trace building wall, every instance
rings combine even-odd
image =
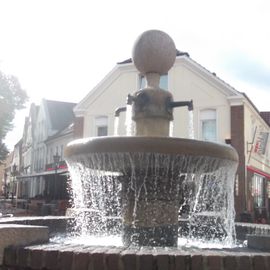
[[[102,93],[92,101],[85,113],[84,124],[84,137],[96,136],[95,121],[95,117],[102,116],[108,116],[108,134],[112,135],[114,132],[114,111],[119,107],[126,105],[126,98],[128,94],[132,93],[137,90],[137,78],[138,80],[137,72],[134,70],[129,72],[121,74],[114,79],[105,89],[102,89]],[[119,135],[125,134],[125,129],[123,121],[121,121],[121,125],[119,129]]]
[[[54,163],[53,156],[54,155],[58,154],[60,157],[60,161],[64,160],[64,150],[66,146],[69,142],[73,140],[73,136],[72,132],[64,136],[60,136],[52,140],[50,140],[47,144],[46,163],[47,164]]]
[[[270,215],[269,207],[270,201],[269,199],[270,195],[270,190],[269,186],[270,180],[270,140],[269,136],[270,132],[270,128],[267,123],[263,120],[258,112],[251,106],[245,105],[245,149],[246,157],[247,180],[248,184],[247,193],[247,204],[248,211],[252,213],[253,220],[257,222],[264,222],[263,220],[269,219]]]
[[[239,155],[239,165],[236,178],[237,192],[235,192],[235,207],[238,221],[241,219],[241,214],[245,212],[251,214],[250,218],[255,222],[259,222],[258,217],[263,214],[264,218],[266,219],[270,217],[269,208],[269,184],[270,180],[269,165],[269,138],[270,128],[266,122],[261,117],[259,113],[253,105],[249,102],[245,101],[231,107],[231,140],[232,144],[236,149]],[[262,200],[259,203],[259,208],[258,205],[258,200]],[[262,140],[263,136],[267,140]]]
[[[34,134],[35,139],[34,140],[34,158],[33,162],[34,170],[35,172],[39,172],[44,170],[46,162],[46,153],[47,151],[45,142],[44,142],[47,138],[52,132],[51,127],[49,122],[49,118],[46,111],[45,104],[44,100],[43,100],[40,107],[37,118],[36,123]]]
[[[82,138],[84,133],[84,117],[75,117],[74,122],[74,139]]]
[[[30,174],[33,172],[34,168],[34,163],[33,159],[35,143],[35,138],[36,122],[36,118],[38,113],[38,109],[36,105],[33,103],[30,108],[29,115],[25,120],[24,129],[22,140],[22,161],[23,169],[22,174]]]
[[[243,105],[236,106],[231,106],[231,143],[233,147],[237,150],[239,157],[239,164],[237,172],[237,186],[238,192],[235,192],[235,202],[236,218],[240,221],[240,214],[247,210],[246,196],[247,190],[246,168],[245,145],[245,129],[244,125],[245,113],[244,115],[245,110]]]
[[[182,61],[178,61],[169,74],[169,88],[173,95],[175,101],[190,100],[192,99],[194,104],[194,124],[195,138],[201,139],[200,116],[203,109],[215,109],[217,113],[217,141],[225,144],[225,139],[230,138],[230,106],[227,100],[228,94],[225,93],[214,84],[203,76],[200,73],[188,66]],[[188,138],[189,114],[187,108],[176,108],[174,111],[174,136]]]

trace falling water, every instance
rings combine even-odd
[[[194,122],[193,118],[194,118],[193,110],[190,110],[189,113],[189,119],[188,130],[188,134],[190,139],[194,139],[195,138],[194,135]]]
[[[136,227],[137,221],[137,203],[143,200],[146,204],[157,200],[171,198],[179,203],[179,214],[180,220],[179,237],[190,243],[210,243],[212,248],[218,245],[224,247],[233,247],[235,238],[234,223],[234,207],[233,182],[237,163],[232,161],[209,157],[182,155],[169,155],[154,153],[93,153],[95,154],[81,155],[67,160],[72,179],[74,207],[73,211],[76,221],[73,233],[86,236],[93,235],[120,235],[122,224],[123,206],[126,202],[126,193],[134,197],[133,216],[133,226]],[[123,184],[128,188],[123,195]]]
[[[115,116],[114,121],[114,136],[118,136],[119,134],[118,135],[119,125],[119,116]]]
[[[125,123],[126,127],[126,135],[128,136],[132,136],[134,132],[133,133],[134,128],[132,118],[132,107],[131,105],[127,105],[126,108],[127,108],[126,113],[126,119]]]
[[[170,120],[169,132],[169,136],[172,137],[173,137],[174,125],[173,119],[171,122]]]

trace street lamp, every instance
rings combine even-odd
[[[53,156],[54,164],[55,173],[54,176],[54,183],[55,181],[54,186],[54,199],[56,199],[56,191],[57,193],[56,189],[57,183],[56,185],[57,177],[57,171],[60,159],[60,157],[58,153],[58,152]]]

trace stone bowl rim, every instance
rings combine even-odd
[[[180,155],[201,156],[217,158],[229,160],[237,162],[239,161],[238,153],[233,147],[229,145],[183,138],[165,137],[130,136],[105,136],[103,137],[92,137],[74,140],[67,145],[65,149],[64,155],[67,159],[77,155],[95,153],[154,153],[161,154]]]

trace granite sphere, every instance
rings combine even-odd
[[[174,42],[170,36],[166,33],[162,31],[158,30],[149,30],[144,32],[139,36],[135,42],[133,49],[132,55],[134,64],[138,70],[142,74],[151,73],[166,74],[173,65],[175,61],[176,55],[176,48]]]

